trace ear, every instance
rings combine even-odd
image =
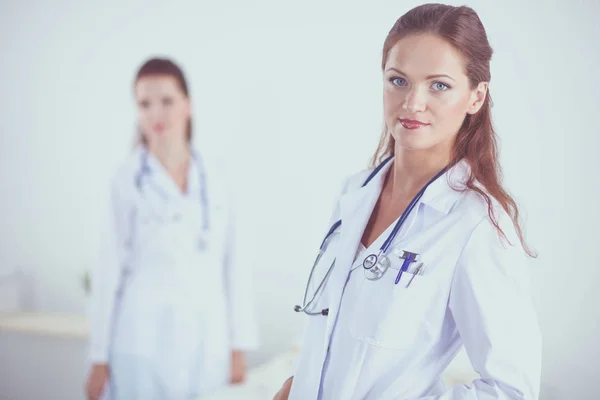
[[[471,93],[469,104],[467,111],[467,113],[472,115],[477,113],[481,108],[486,98],[488,90],[489,82],[480,82],[477,87]]]

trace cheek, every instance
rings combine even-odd
[[[186,121],[188,116],[187,114],[187,110],[185,106],[185,105],[180,104],[176,104],[176,105],[171,106],[168,110],[167,114],[169,119],[174,122],[181,121]]]
[[[146,110],[142,109],[138,111],[138,117],[139,123],[142,128],[148,128],[152,123],[150,112]]]
[[[384,115],[388,118],[393,118],[397,117],[398,111],[402,109],[402,105],[404,102],[404,95],[400,91],[387,88],[383,91]]]
[[[453,126],[458,124],[460,126],[465,117],[467,109],[467,99],[462,96],[454,95],[456,96],[448,95],[434,99],[431,103],[430,109],[438,121]]]

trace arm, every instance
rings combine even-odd
[[[293,376],[292,376],[285,381],[281,388],[275,395],[273,399],[274,400],[288,400],[291,389],[291,386],[293,382]]]
[[[539,398],[541,366],[541,338],[536,313],[527,291],[527,268],[525,257],[511,225],[505,224],[501,227],[509,238],[512,246],[501,240],[494,226],[486,217],[473,231],[459,258],[452,285],[449,304],[455,323],[473,367],[480,377],[469,385],[456,385],[440,396],[429,396],[421,399],[434,400],[501,399],[507,400],[526,399],[535,400]]]
[[[122,196],[117,185],[112,183],[105,226],[102,234],[101,251],[99,259],[91,275],[92,281],[92,290],[90,302],[90,359],[93,364],[107,364],[110,345],[110,339],[114,322],[113,318],[117,294],[120,284],[121,272],[127,249],[126,245],[129,220],[130,215],[123,203]]]
[[[231,349],[235,352],[241,352],[256,349],[259,343],[258,334],[258,329],[254,311],[254,304],[252,280],[252,270],[250,266],[240,260],[236,246],[236,233],[234,212],[231,208],[228,214],[227,233],[226,244],[227,242],[226,252],[224,260],[224,272],[229,324],[230,328],[229,336]]]

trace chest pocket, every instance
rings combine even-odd
[[[131,219],[132,225],[132,241],[135,249],[139,252],[144,252],[152,249],[156,250],[163,248],[171,247],[170,245],[175,239],[186,222],[186,217],[180,210],[176,210],[167,204],[160,205],[160,207],[150,203],[141,201],[136,204],[134,212]]]
[[[362,265],[353,270],[350,284],[355,285],[356,299],[354,303],[354,312],[349,322],[349,330],[352,337],[363,342],[376,346],[392,349],[406,349],[411,347],[419,337],[432,335],[427,316],[436,303],[438,281],[425,270],[421,273],[417,271],[418,261],[403,273],[399,282],[395,283],[402,261],[390,255],[391,266],[379,280],[368,280],[365,276]]]
[[[209,221],[209,231],[204,230],[203,210],[200,204],[192,199],[185,199],[166,203],[152,203],[148,201],[138,201],[131,217],[131,236],[132,249],[140,256],[144,258],[153,257],[155,261],[174,261],[179,257],[183,257],[209,248],[211,240],[211,230],[215,230],[215,224]]]

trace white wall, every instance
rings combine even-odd
[[[79,278],[96,254],[98,218],[111,174],[130,149],[135,122],[131,85],[135,70],[148,55],[168,55],[183,65],[191,84],[199,148],[227,155],[237,176],[246,259],[256,270],[256,296],[265,347],[253,357],[263,359],[284,347],[299,333],[303,318],[291,310],[301,298],[304,282],[329,215],[333,199],[343,176],[364,167],[378,140],[381,118],[381,81],[379,67],[382,41],[395,20],[418,1],[328,2],[178,2],[43,1],[2,2],[0,6],[0,98],[1,272],[20,264],[36,278],[35,304],[41,310],[83,312],[86,303]],[[475,0],[468,3],[480,13],[495,51],[491,87],[496,125],[502,140],[502,156],[507,186],[515,194],[527,218],[527,237],[541,255],[536,262],[534,296],[544,334],[543,400],[597,398],[593,379],[600,371],[598,332],[600,264],[595,254],[598,243],[600,181],[596,175],[599,170],[600,129],[597,120],[597,70],[600,60],[598,17],[600,9],[598,0],[572,3],[521,1],[492,2]]]

